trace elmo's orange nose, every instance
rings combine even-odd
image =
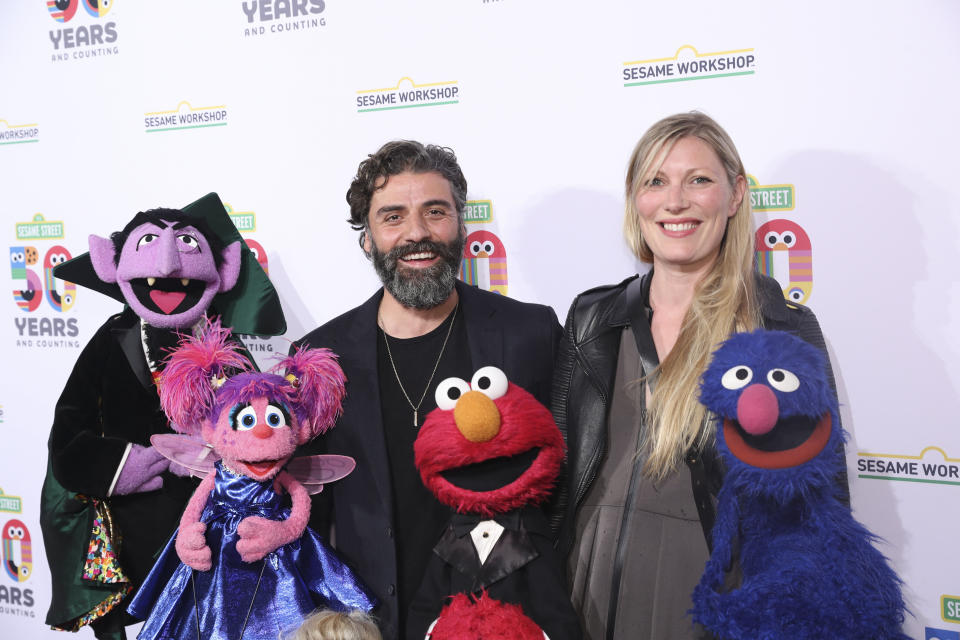
[[[478,391],[469,391],[461,396],[453,410],[455,422],[459,430],[467,440],[478,443],[490,441],[498,434],[501,422],[501,417],[499,411],[493,401],[486,395]]]

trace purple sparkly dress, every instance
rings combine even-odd
[[[273,488],[273,479],[261,482],[231,472],[218,461],[214,488],[200,519],[207,524],[205,536],[214,558],[210,571],[198,572],[181,563],[175,549],[175,535],[168,543],[128,608],[130,614],[145,621],[138,640],[194,640],[198,638],[216,638],[277,640],[279,634],[294,629],[316,608],[371,610],[375,603],[355,575],[309,526],[300,538],[267,555],[263,560],[251,563],[243,562],[236,550],[238,523],[249,515],[283,520],[290,514]]]

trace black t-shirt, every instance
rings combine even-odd
[[[397,552],[399,628],[404,630],[408,608],[419,586],[433,549],[449,519],[452,511],[440,503],[424,486],[414,463],[413,443],[428,413],[436,408],[434,392],[439,382],[450,377],[458,377],[469,382],[473,373],[466,327],[460,310],[452,320],[450,316],[429,334],[409,339],[388,337],[395,373],[384,340],[384,331],[378,331],[378,374],[383,425],[389,460],[394,512],[395,541]],[[414,412],[398,385],[398,376],[412,403],[416,405],[427,390],[417,412],[417,426],[413,425]],[[443,347],[443,352],[431,381],[430,376]],[[450,334],[445,349],[443,345],[449,330]]]

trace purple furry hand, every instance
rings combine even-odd
[[[179,557],[183,563],[198,571],[208,571],[212,565],[211,548],[206,544],[205,535],[206,524],[202,522],[196,522],[180,528],[175,543],[175,548]]]
[[[250,516],[242,520],[236,529],[240,539],[235,546],[243,562],[253,562],[259,560],[269,553],[290,541],[290,531],[284,521],[271,520],[257,516]]]
[[[169,466],[169,461],[152,447],[145,447],[137,444],[133,444],[121,470],[113,491],[113,495],[126,495],[157,490],[161,488],[163,482],[160,476]]]

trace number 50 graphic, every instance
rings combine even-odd
[[[53,275],[54,268],[72,257],[69,251],[64,246],[56,245],[48,249],[43,259],[43,283],[31,267],[37,263],[39,254],[36,248],[31,246],[15,246],[10,248],[11,275],[14,281],[22,280],[26,281],[26,287],[12,290],[15,303],[25,312],[34,312],[40,305],[44,296],[52,308],[60,312],[67,311],[74,306],[76,299],[76,284],[64,281],[62,293],[57,288],[57,282]]]

